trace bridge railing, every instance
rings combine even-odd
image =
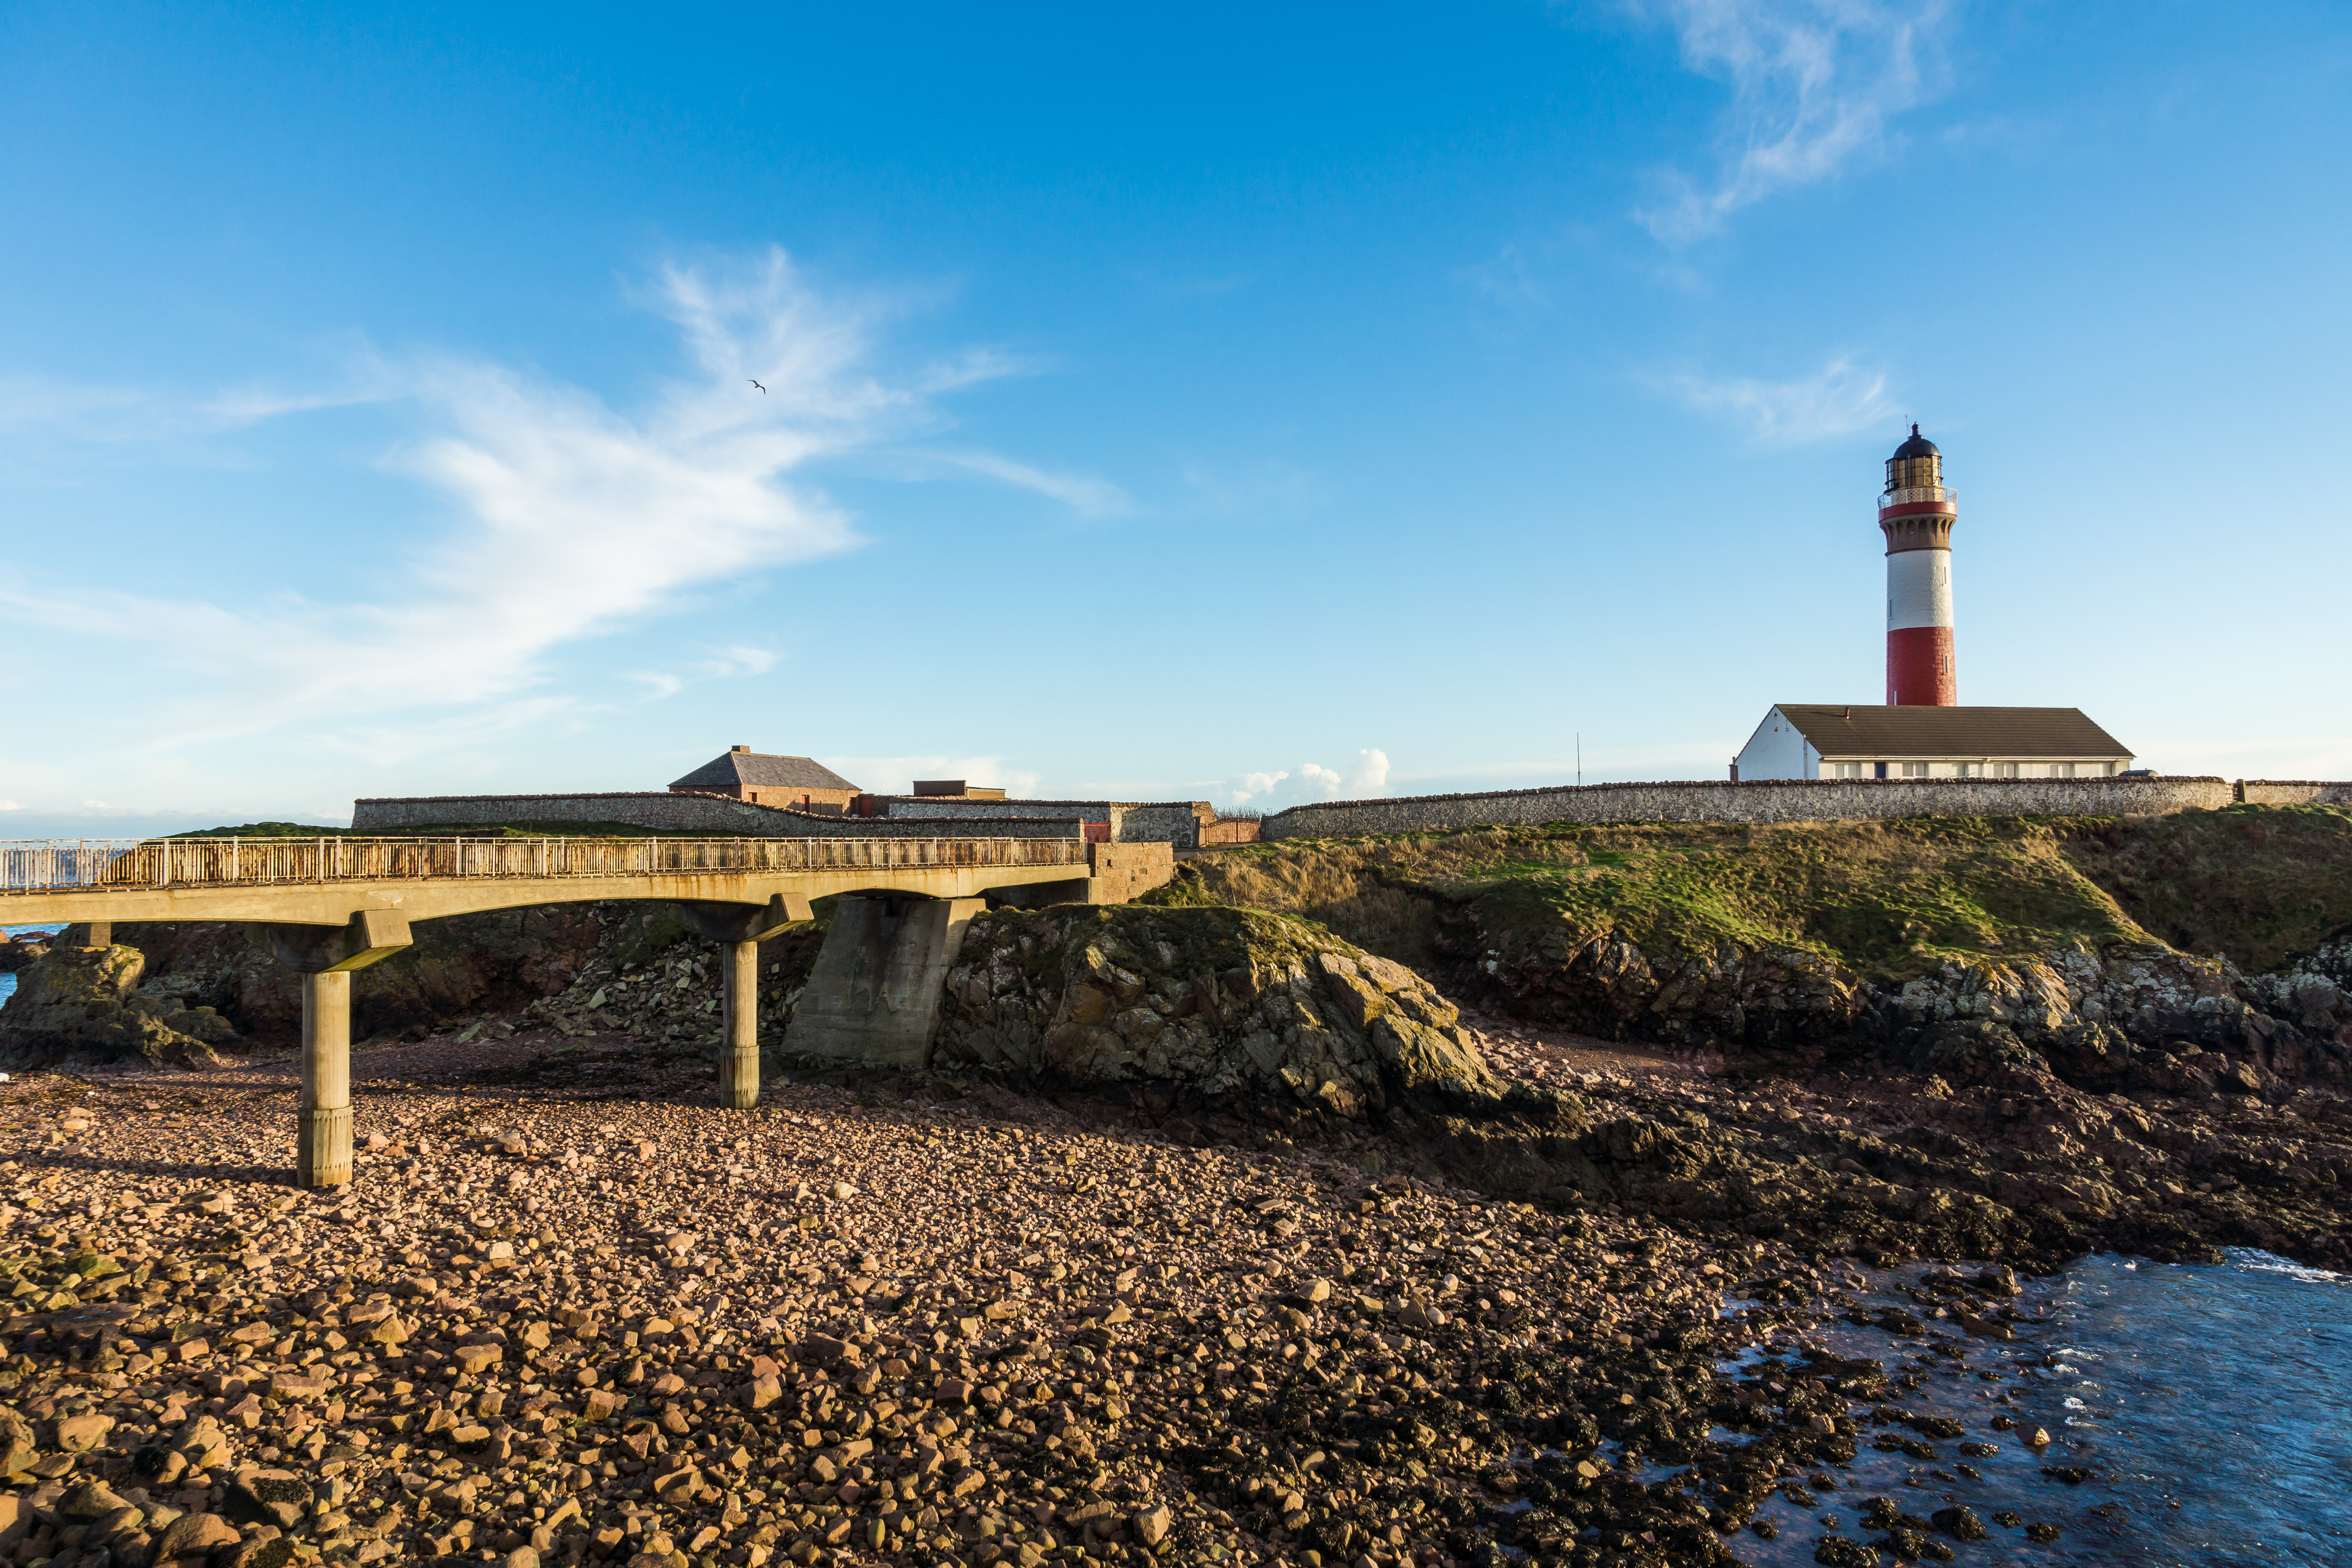
[[[0,841],[0,895],[96,889],[448,879],[548,879],[677,874],[975,867],[1086,866],[1087,847],[1077,840],[989,838],[698,839],[678,838],[319,838]]]

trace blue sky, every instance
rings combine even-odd
[[[1716,777],[1770,701],[1880,699],[1884,569],[1871,501],[1908,419],[1939,441],[1962,501],[1955,563],[1964,701],[2080,706],[2165,771],[2352,778],[2352,707],[2341,672],[2352,331],[2352,15],[2338,7],[1676,0],[1652,5],[1284,7],[492,8],[15,5],[0,16],[0,610],[12,632],[0,834],[129,832],[266,817],[340,820],[355,795],[656,787],[731,743],[821,756],[868,788],[959,773],[1029,793],[1247,803],[1550,783],[1600,778]]]

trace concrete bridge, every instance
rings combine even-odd
[[[302,982],[302,1068],[296,1184],[312,1187],[351,1181],[350,974],[409,946],[416,921],[557,902],[651,900],[674,903],[696,931],[725,945],[719,1073],[722,1104],[749,1109],[760,1095],[757,1021],[758,942],[810,916],[812,900],[845,894],[786,1034],[788,1050],[913,1066],[926,1058],[945,979],[970,919],[987,903],[1121,902],[1173,871],[1167,847],[1015,838],[314,838],[0,842],[0,924],[83,923],[93,945],[110,942],[113,921],[244,921]]]

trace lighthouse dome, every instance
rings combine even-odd
[[[1920,435],[1918,426],[1915,423],[1911,427],[1911,436],[1896,448],[1893,455],[1895,459],[1907,459],[1939,457],[1939,450],[1934,444]]]

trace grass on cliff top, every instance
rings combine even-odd
[[[2330,805],[2271,806],[2240,805],[2215,811],[2102,822],[2069,837],[2063,852],[2078,871],[2110,893],[2141,927],[2182,951],[2227,957],[2249,973],[2265,972],[2352,931],[2352,809]]]
[[[1576,825],[1268,843],[1196,857],[1154,901],[1236,904],[1307,915],[1360,945],[1418,966],[1466,955],[1465,942],[1520,953],[1564,952],[1592,936],[1613,936],[1654,953],[1704,954],[1725,945],[1775,944],[1813,952],[1876,981],[1906,980],[1951,959],[2020,959],[2060,951],[2165,942],[2262,971],[2352,927],[2352,811],[2315,807],[2244,807],[2156,818],[1931,817],[1876,822],[1762,825]]]
[[[1450,911],[1472,910],[1485,947],[1527,955],[1564,953],[1593,936],[1629,941],[1651,953],[1706,954],[1725,947],[1781,946],[1813,952],[1877,980],[1906,979],[1954,956],[2021,957],[2065,947],[2147,940],[2115,900],[2078,871],[2061,850],[2065,831],[2052,824],[2015,818],[1927,818],[1886,822],[1770,825],[1627,825],[1473,829],[1435,835],[1281,842],[1189,860],[1189,889],[1170,894],[1307,913],[1375,951],[1428,963]],[[1413,957],[1391,950],[1413,942],[1406,900],[1422,900],[1431,912]]]

